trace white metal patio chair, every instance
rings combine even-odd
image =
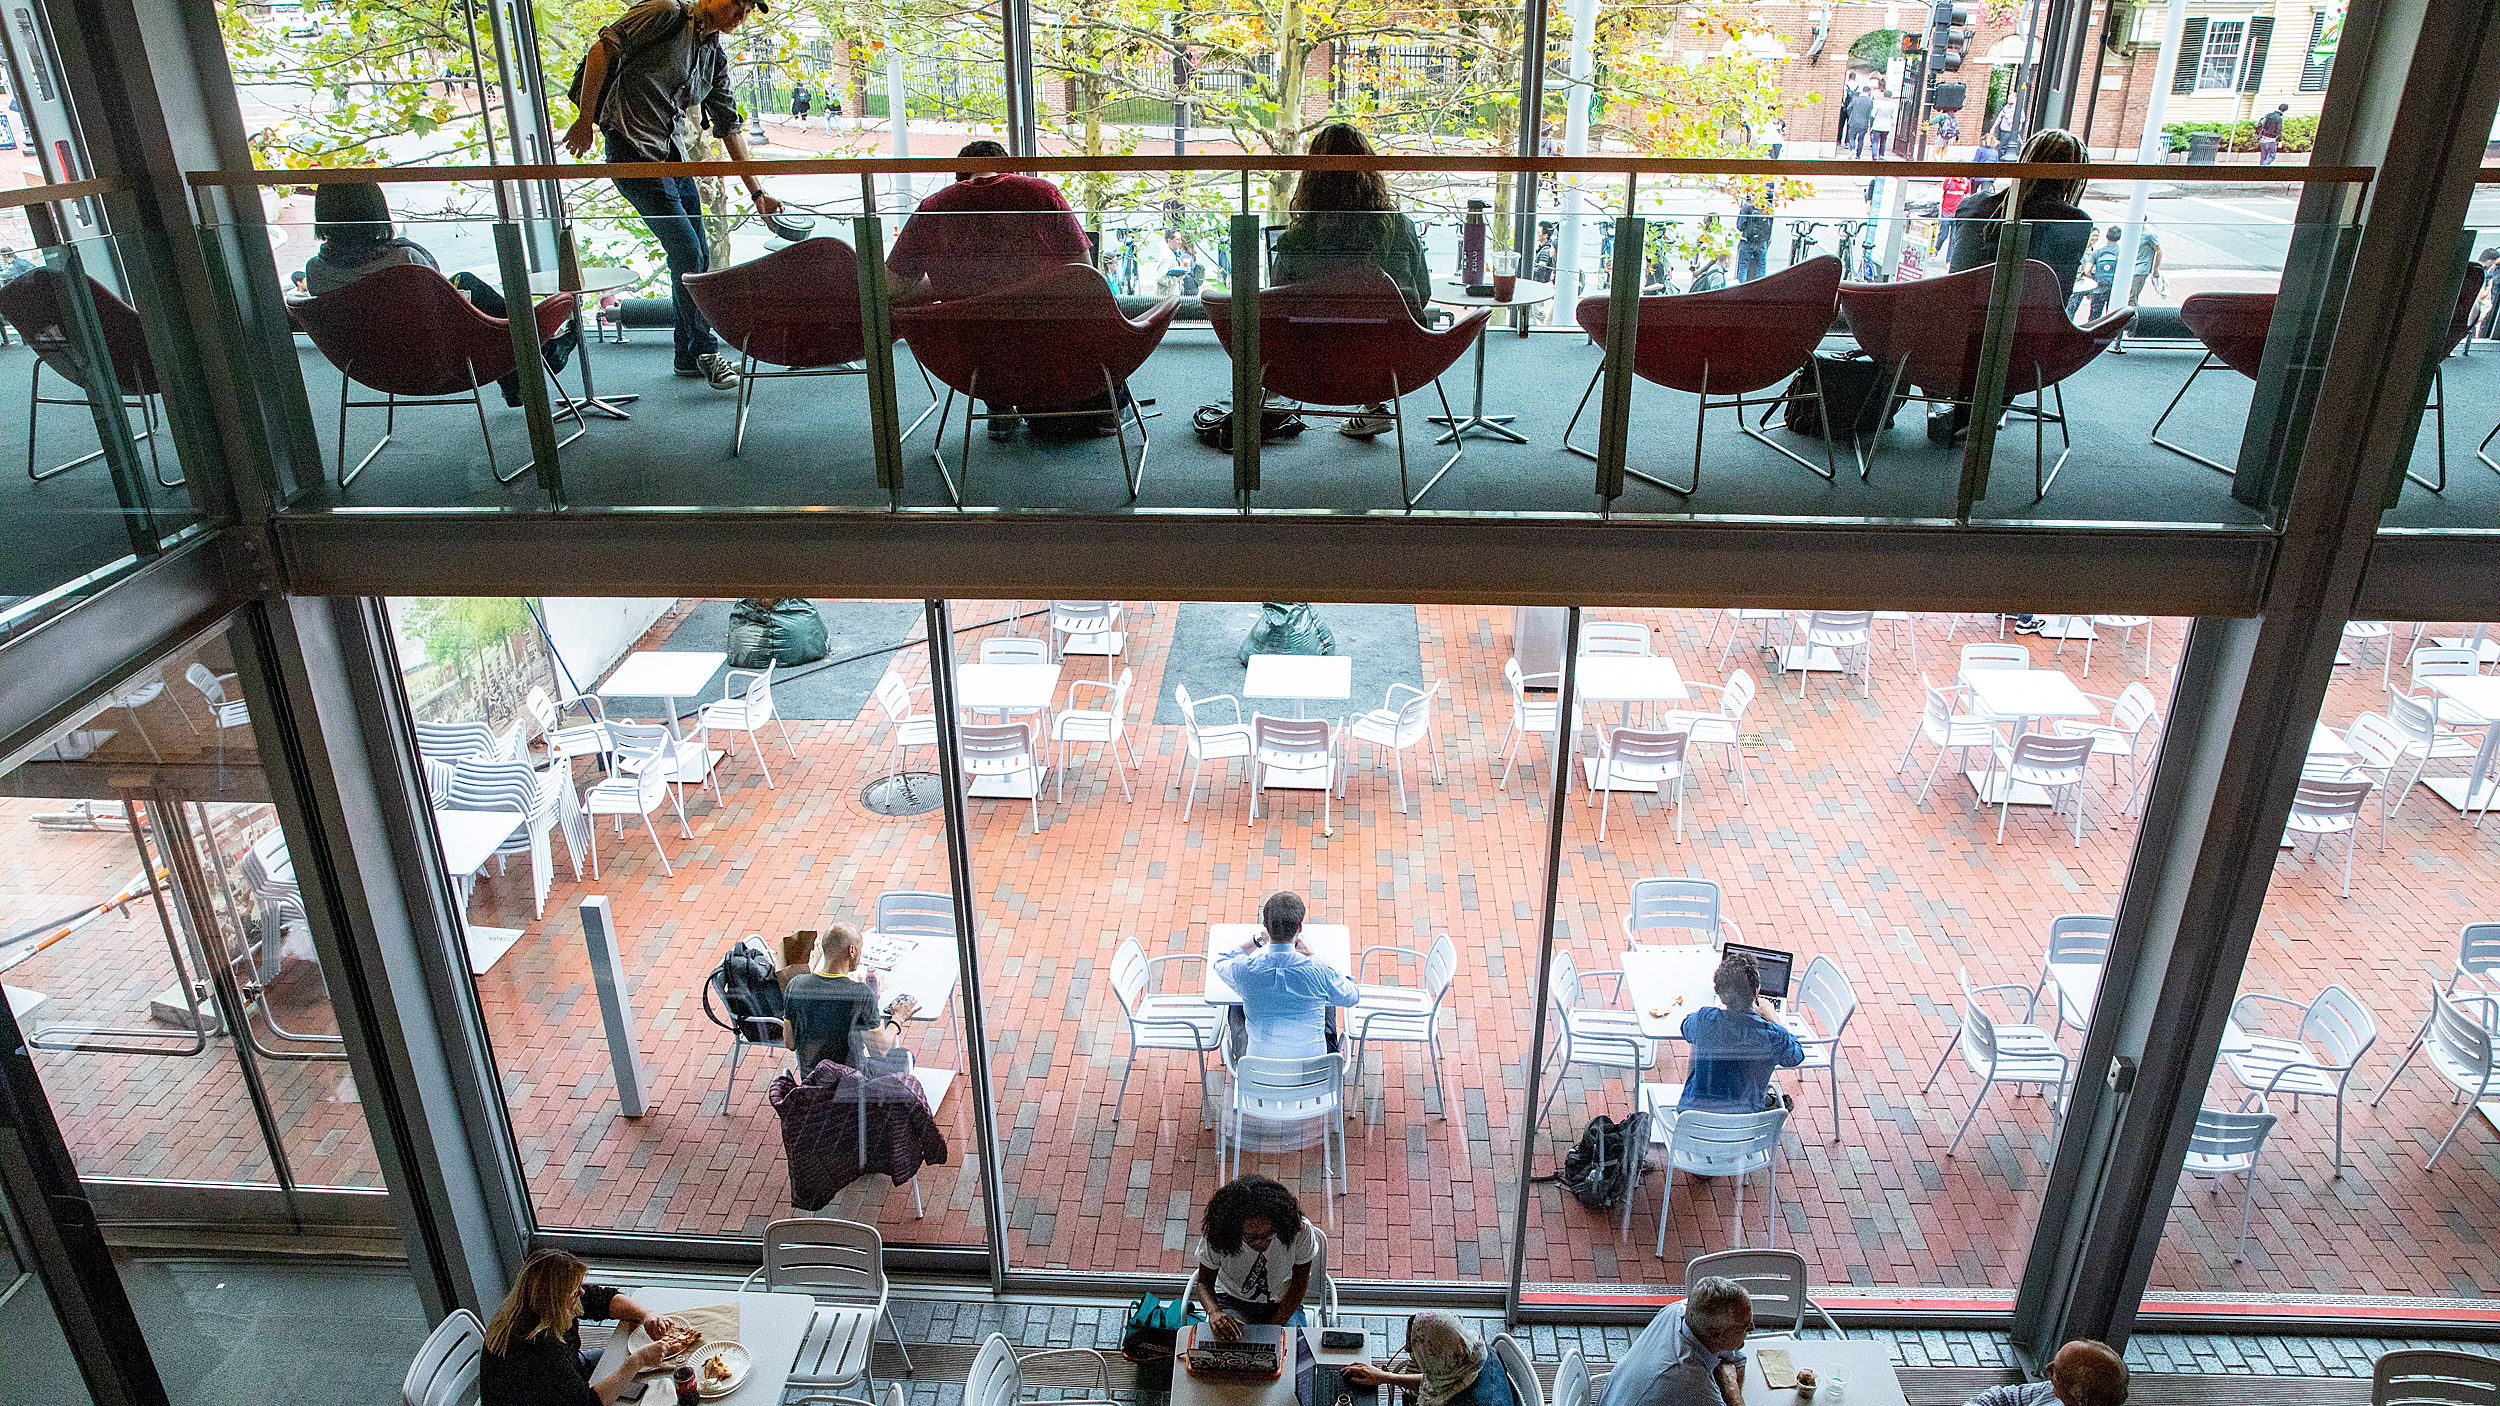
[[[2335,1175],[2341,1177],[2345,1093],[2360,1060],[2374,1044],[2377,1034],[2374,1019],[2347,988],[2332,984],[2307,1005],[2268,993],[2244,993],[2234,1002],[2231,1013],[2249,1044],[2245,1050],[2223,1052],[2223,1062],[2236,1082],[2254,1095],[2249,1104],[2262,1100],[2270,1105],[2277,1094],[2291,1094],[2295,1113],[2302,1097],[2327,1097],[2335,1102]],[[2302,1012],[2298,1029],[2288,1038],[2263,1034],[2253,1016],[2266,1005],[2287,1007]]]
[[[903,772],[903,761],[910,748],[938,746],[937,721],[933,713],[912,711],[912,694],[927,691],[925,685],[909,685],[897,674],[889,672],[881,678],[874,691],[874,696],[887,721],[892,756],[889,777],[899,777]]]
[[[1809,613],[1803,625],[1803,646],[1810,662],[1812,649],[1830,649],[1846,675],[1846,654],[1854,650],[1858,658],[1863,697],[1871,697],[1873,611],[1815,611]],[[1803,700],[1811,668],[1800,666],[1795,671],[1799,676],[1799,700]]]
[[[456,765],[447,787],[447,803],[455,808],[516,813],[523,817],[522,825],[494,852],[498,863],[513,856],[526,856],[530,863],[536,916],[542,918],[552,879],[552,837],[560,828],[564,832],[578,879],[587,838],[587,822],[568,776],[556,771],[540,772],[524,762],[474,759]]]
[[[1684,758],[1690,736],[1684,730],[1654,730],[1617,726],[1598,729],[1598,761],[1593,781],[1601,814],[1598,840],[1605,838],[1612,793],[1616,781],[1656,785],[1662,798],[1671,784],[1677,842],[1682,842],[1682,810],[1685,770]]]
[[[535,726],[548,754],[546,765],[559,766],[581,756],[604,757],[614,750],[606,729],[604,703],[595,695],[574,695],[558,701],[544,687],[533,686],[525,696],[524,715]],[[569,724],[564,721],[566,713],[579,711],[587,721]]]
[[[2087,1028],[2114,931],[2114,915],[2068,914],[2052,918],[2041,977],[2034,988],[2035,995],[2055,991],[2053,1037],[2069,1025],[2081,1030]]]
[[[708,1021],[732,1034],[732,1050],[725,1067],[723,1103],[720,1112],[725,1117],[730,1111],[730,1100],[737,1088],[737,1073],[745,1053],[752,1049],[766,1052],[768,1062],[795,1064],[795,1058],[785,1045],[787,1026],[783,1018],[761,1015],[738,1016],[731,1009],[719,966],[706,973],[700,995],[701,1008]],[[761,952],[769,963],[777,960],[777,955],[766,948],[758,937],[742,939],[736,946]]]
[[[1919,677],[1925,697],[1921,718],[1911,734],[1896,767],[1896,773],[1910,763],[1916,746],[1923,738],[1938,750],[1923,780],[1916,802],[1922,805],[1947,752],[1958,750],[1962,753],[1962,769],[1969,770],[1971,749],[1984,747],[1992,757],[2000,741],[1999,722],[1955,710],[1954,695],[1960,691],[1937,687],[1922,671]]]
[[[1237,1175],[1247,1120],[1290,1123],[1318,1120],[1322,1123],[1323,1174],[1327,1185],[1329,1218],[1334,1222],[1334,1203],[1339,1173],[1344,1167],[1343,1092],[1345,1069],[1343,1055],[1336,1052],[1294,1059],[1243,1054],[1233,1062],[1231,1109],[1219,1147],[1227,1181]],[[1333,1161],[1329,1150],[1332,1138],[1337,1148]]]
[[[1046,667],[1050,661],[1049,647],[1044,639],[1011,634],[981,640],[976,656],[979,663],[985,665],[1024,665]],[[1047,710],[1038,706],[985,705],[967,710],[975,717],[988,722],[1004,722],[1037,717]]]
[[[1489,1354],[1507,1379],[1518,1406],[1546,1406],[1545,1397],[1532,1357],[1525,1347],[1510,1333],[1500,1333],[1488,1345]]]
[[[2152,617],[2142,615],[2117,614],[2089,616],[2093,626],[2119,629],[2121,633],[2119,642],[2121,667],[2125,662],[2125,652],[2136,629],[2142,629],[2146,636],[2144,648],[2144,676],[2149,678],[2153,666],[2154,622]],[[2088,678],[2097,639],[2096,635],[2087,635],[2083,675]]]
[[[2500,994],[2500,981],[2493,980],[2492,973],[2500,971],[2500,921],[2466,924],[2461,933],[2459,958],[2446,985],[2439,989],[2439,994],[2455,995],[2460,985],[2469,985],[2468,995]],[[2436,1013],[2435,1009],[2417,1032],[2407,1050],[2373,1102],[2375,1108],[2405,1072],[2429,1035]]]
[[[2078,849],[2085,822],[2085,783],[2095,742],[2091,737],[2063,737],[2045,733],[2026,733],[2015,738],[2011,748],[1998,747],[1992,776],[2002,782],[1999,796],[2000,820],[1995,842],[2001,844],[2016,787],[2028,784],[2050,793],[2053,813],[2070,800],[2074,811],[2073,838]]]
[[[1126,718],[1133,679],[1132,670],[1123,667],[1113,684],[1081,679],[1070,684],[1065,707],[1051,719],[1051,733],[1058,754],[1055,760],[1057,799],[1063,803],[1067,748],[1071,743],[1094,744],[1113,761],[1126,800],[1134,801],[1119,754],[1126,748],[1129,763],[1143,767],[1126,735]],[[1077,707],[1080,689],[1107,695],[1101,708],[1083,709]]]
[[[1336,766],[1337,728],[1325,719],[1286,718],[1254,713],[1250,725],[1253,759],[1252,791],[1249,824],[1257,822],[1260,792],[1272,784],[1262,769],[1289,773],[1315,781],[1323,800],[1323,830],[1333,831],[1333,796]]]
[[[1759,626],[1759,648],[1769,650],[1772,626],[1793,627],[1792,615],[1787,610],[1756,608],[1731,608],[1722,611],[1714,620],[1710,633],[1705,639],[1704,650],[1716,636],[1719,626],[1724,623],[1729,626],[1729,638],[1717,662],[1717,667],[1724,669],[1740,635],[1747,624]]]
[[[513,754],[503,749],[502,742],[484,722],[472,720],[443,722],[416,721],[412,725],[420,755],[424,759],[456,764],[474,759],[497,760],[510,759]]]
[[[2129,768],[2123,786],[2128,799],[2123,813],[2134,814],[2142,796],[2142,759],[2157,752],[2159,705],[2151,691],[2141,682],[2130,683],[2116,698],[2086,693],[2085,697],[2110,709],[2108,723],[2085,719],[2055,719],[2051,730],[2058,736],[2092,738],[2092,755],[2109,757],[2113,788],[2121,786],[2117,767],[2122,757]],[[2147,728],[2155,729],[2155,737],[2149,740],[2145,735]]]
[[[2325,780],[2305,777],[2300,781],[2285,827],[2285,838],[2306,834],[2312,839],[2311,858],[2316,863],[2318,847],[2328,835],[2342,834],[2346,840],[2340,896],[2349,897],[2352,853],[2357,839],[2361,813],[2374,784],[2367,779]]]
[[[740,1290],[753,1290],[760,1280],[763,1291],[805,1293],[816,1302],[784,1392],[829,1392],[863,1381],[874,1391],[871,1346],[881,1325],[903,1357],[907,1373],[912,1370],[908,1349],[888,1313],[890,1291],[883,1265],[883,1238],[873,1226],[831,1217],[793,1217],[773,1221],[764,1229],[764,1264],[749,1275]]]
[[[1729,672],[1723,685],[1687,684],[1688,690],[1714,692],[1720,696],[1717,712],[1670,711],[1659,720],[1662,728],[1684,730],[1688,735],[1688,749],[1699,746],[1717,746],[1726,749],[1728,771],[1737,779],[1741,804],[1750,794],[1742,753],[1743,720],[1757,694],[1753,676],[1741,669]]]
[[[2403,754],[2414,763],[2412,771],[2387,811],[2389,815],[2399,813],[2413,786],[2421,781],[2429,763],[2435,760],[2472,760],[2480,755],[2477,741],[2467,738],[2447,723],[2452,705],[2436,695],[2412,695],[2390,691],[2388,721],[2403,742]]]
[[[1025,787],[1034,833],[1039,834],[1038,793],[1042,770],[1032,722],[1023,721],[998,724],[964,724],[959,731],[959,756],[961,770],[967,789],[984,779],[1021,778]]]
[[[884,891],[878,897],[872,911],[871,930],[883,935],[939,940],[951,943],[956,940],[958,929],[953,898],[947,894],[922,891]]]
[[[2382,660],[2382,689],[2392,685],[2393,627],[2389,622],[2352,620],[2345,623],[2341,632],[2341,643],[2347,646],[2372,641],[2378,642]]]
[[[1362,1000],[1349,1012],[1353,1095],[1360,1101],[1365,1061],[1374,1042],[1424,1044],[1430,1068],[1433,1094],[1445,1122],[1449,1115],[1441,1070],[1438,1013],[1453,982],[1459,961],[1456,946],[1448,934],[1438,934],[1428,953],[1403,946],[1377,945],[1366,947],[1357,961],[1355,977]],[[1368,980],[1375,955],[1400,963],[1411,961],[1420,965],[1420,986],[1378,983]]]
[[[222,786],[223,771],[224,733],[229,728],[250,725],[247,700],[229,694],[228,688],[239,684],[239,675],[232,673],[218,674],[203,663],[195,661],[186,668],[185,678],[201,695],[210,712],[216,743],[217,773]]]
[[[1788,1008],[1806,1059],[1797,1067],[1802,1071],[1827,1070],[1830,1079],[1833,1139],[1841,1136],[1838,1090],[1839,1048],[1859,1000],[1844,971],[1826,955],[1816,954],[1792,987]]]
[[[2051,1102],[2053,1120],[2062,1116],[2063,1100],[2071,1072],[2069,1058],[2058,1049],[2052,1035],[2033,1024],[2035,989],[2015,982],[1973,987],[1966,966],[1958,972],[1962,993],[1961,1020],[1922,1091],[1931,1088],[1957,1050],[1969,1071],[1983,1081],[1946,1154],[1951,1159],[1980,1110],[1989,1091],[1998,1083],[2037,1086]],[[2017,993],[2026,998],[2020,1023],[1999,1024],[1984,1008],[1983,998]]]
[[[2243,1209],[2232,1262],[2243,1260],[2254,1193],[2254,1165],[2278,1119],[2263,1109],[2262,1102],[2256,1111],[2230,1111],[2204,1107],[2199,1113],[2182,1170],[2187,1176],[2210,1177],[2238,1174],[2243,1180]]]
[[[1751,1301],[1755,1327],[1747,1339],[1794,1336],[1806,1330],[1810,1317],[1820,1317],[1824,1329],[1835,1339],[1847,1338],[1827,1311],[1810,1299],[1810,1276],[1803,1256],[1794,1250],[1755,1248],[1722,1251],[1695,1257],[1687,1261],[1683,1282],[1688,1287],[1704,1277],[1726,1278],[1745,1288]]]
[[[702,705],[698,710],[698,722],[706,734],[712,731],[742,732],[747,734],[768,788],[777,788],[760,742],[760,728],[768,722],[775,726],[793,758],[797,755],[776,709],[772,688],[777,662],[760,671],[730,669],[724,679],[724,698]],[[743,674],[747,681],[741,686],[738,681]]]
[[[1063,666],[1070,653],[1101,653],[1105,660],[1105,681],[1111,679],[1113,659],[1121,653],[1125,641],[1121,627],[1124,608],[1121,601],[1089,601],[1053,600],[1046,632]]]
[[[2423,681],[2433,678],[2478,676],[2481,672],[2479,651],[2469,647],[2422,647],[2412,651],[2409,659],[2410,691],[2418,695],[2432,692]],[[2440,704],[2441,723],[2453,728],[2473,730],[2489,726],[2491,721],[2480,713],[2453,699],[2443,697]]]
[[[1547,1395],[1549,1406],[1589,1406],[1594,1396],[1591,1376],[1585,1358],[1577,1346],[1565,1348],[1556,1370],[1553,1388]]]
[[[1520,741],[1530,732],[1546,735],[1556,756],[1555,765],[1568,769],[1569,759],[1566,740],[1561,724],[1562,711],[1559,692],[1531,697],[1529,688],[1559,690],[1561,677],[1557,672],[1523,673],[1515,656],[1506,661],[1504,673],[1512,704],[1511,720],[1503,751],[1504,767],[1497,789],[1506,789]]]
[[[621,838],[623,817],[635,814],[643,819],[666,876],[674,877],[665,850],[650,817],[664,802],[675,809],[684,838],[692,839],[673,778],[679,766],[675,736],[663,725],[619,722],[608,725],[618,761],[618,772],[594,784],[582,797],[581,810],[585,817],[609,816]],[[592,878],[600,877],[594,829],[589,846]]]
[[[1184,953],[1149,959],[1135,938],[1122,939],[1110,967],[1110,980],[1127,1022],[1130,1045],[1114,1107],[1113,1125],[1119,1124],[1129,1081],[1141,1052],[1149,1050],[1188,1051],[1198,1060],[1203,1120],[1205,1127],[1214,1127],[1213,1097],[1208,1055],[1219,1053],[1223,1016],[1196,994],[1163,994],[1157,991],[1159,968],[1167,963],[1205,963],[1205,956],[1197,953]]]
[[[1671,876],[1639,879],[1631,887],[1628,909],[1622,920],[1625,936],[1635,945],[1708,945],[1717,949],[1730,939],[1743,941],[1738,923],[1724,915],[1723,891],[1714,880]],[[1662,939],[1651,934],[1685,934],[1689,936]]]
[[[1540,1128],[1549,1114],[1572,1065],[1580,1065],[1629,1076],[1637,1089],[1638,1076],[1655,1064],[1658,1042],[1642,1035],[1636,1012],[1594,1005],[1586,989],[1587,982],[1612,979],[1620,996],[1624,975],[1619,969],[1581,974],[1569,953],[1557,951],[1553,957],[1548,996],[1554,1008],[1552,1026],[1560,1067],[1537,1117]]]
[[[2500,1045],[2500,996],[2485,994],[2448,995],[2432,988],[2426,1047],[2432,1069],[2451,1086],[2460,1106],[2458,1117],[2423,1166],[2427,1172],[2454,1141],[2457,1134],[2500,1083],[2500,1068],[2495,1067],[2496,1045]]]
[[[1250,726],[1243,720],[1240,700],[1232,694],[1220,694],[1194,700],[1184,684],[1175,684],[1175,700],[1183,717],[1185,753],[1188,761],[1188,774],[1184,783],[1183,824],[1187,822],[1201,768],[1208,761],[1228,762],[1252,757],[1253,750]],[[1197,708],[1221,701],[1231,705],[1234,720],[1229,723],[1206,723],[1198,718]]]
[[[1892,626],[1894,644],[1904,649],[1909,669],[1915,673],[1919,668],[1918,631],[1916,617],[1909,611],[1877,610],[1871,613],[1875,624]]]
[[[2019,644],[1998,642],[1981,642],[1962,646],[1959,652],[1959,669],[1965,672],[1975,669],[2030,669],[2031,663],[2028,647]]]
[[[402,1406],[477,1406],[478,1382],[485,1350],[485,1328],[477,1317],[466,1308],[453,1309],[423,1342],[403,1379]]]
[[[1645,625],[1635,622],[1588,620],[1582,623],[1578,653],[1582,656],[1648,656],[1652,654],[1650,629]]]
[[[1403,683],[1389,685],[1381,708],[1358,715],[1349,721],[1344,732],[1347,753],[1346,766],[1339,779],[1339,794],[1342,799],[1356,758],[1355,747],[1368,742],[1374,749],[1374,770],[1379,769],[1378,753],[1385,748],[1394,755],[1400,814],[1408,813],[1404,752],[1420,742],[1428,746],[1436,785],[1443,780],[1441,749],[1433,721],[1433,704],[1443,684],[1437,679],[1427,690]],[[1399,694],[1408,695],[1401,704]]]
[[[1671,1218],[1674,1173],[1679,1170],[1701,1176],[1734,1178],[1738,1190],[1730,1230],[1731,1241],[1741,1247],[1744,1238],[1743,1213],[1746,1180],[1753,1171],[1767,1171],[1769,1185],[1764,1199],[1766,1236],[1775,1244],[1777,1212],[1777,1154],[1788,1111],[1781,1107],[1753,1113],[1720,1113],[1675,1110],[1682,1085],[1642,1084],[1640,1091],[1641,1110],[1648,1115],[1648,1145],[1667,1148],[1667,1165],[1662,1169],[1659,1229],[1654,1254],[1663,1259],[1667,1226]],[[1627,1233],[1632,1204],[1638,1198],[1627,1193],[1621,1234]]]
[[[1024,1365],[1055,1357],[1088,1358],[1096,1364],[1098,1397],[1082,1401],[1051,1400],[1050,1406],[1115,1406],[1116,1396],[1110,1385],[1108,1359],[1096,1348],[1056,1348],[1018,1352],[1002,1334],[992,1333],[981,1343],[965,1381],[962,1398],[963,1406],[1030,1406],[1023,1376]]]
[[[2433,1349],[2403,1349],[2382,1354],[2375,1363],[2370,1406],[2492,1406],[2500,1401],[2500,1359],[2483,1354]]]

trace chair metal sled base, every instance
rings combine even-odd
[[[2236,477],[2236,468],[2162,438],[2159,432],[2199,375],[2218,363],[2217,358],[2208,350],[2153,425],[2150,441],[2154,446],[2162,448],[2230,477]]]
[[[1809,398],[1784,394],[1766,399],[1751,398],[1741,395],[1713,402],[1708,393],[1709,368],[1705,362],[1694,440],[1695,450],[1691,484],[1678,485],[1625,465],[1624,476],[1687,498],[1698,490],[1708,411],[1735,408],[1740,433],[1791,460],[1828,482],[1836,480],[1836,465],[1826,436],[1826,463],[1820,467],[1743,419],[1747,407],[1763,406],[1761,425],[1766,426],[1773,410],[1792,401]],[[1570,436],[1604,374],[1603,367],[1594,375],[1565,430],[1562,446],[1566,451],[1592,461],[1599,459],[1597,453],[1572,443]],[[1823,393],[1818,366],[1809,363],[1816,388],[1812,398],[1820,405]],[[1861,479],[1866,477],[1866,464],[1861,462]]]
[[[39,472],[35,466],[37,442],[37,419],[41,405],[93,407],[93,402],[85,397],[45,397],[40,394],[40,382],[45,363],[39,358],[34,362],[30,386],[27,469],[30,480],[40,483],[105,456],[105,450],[93,451]],[[154,394],[123,394],[122,410],[137,409],[142,413],[145,428],[131,439],[147,442],[154,476],[160,486],[169,489],[183,487],[188,476],[167,479],[157,447],[157,427]]]
[[[397,407],[472,405],[476,412],[491,474],[499,484],[510,484],[536,467],[534,458],[508,475],[499,471],[479,383],[473,383],[467,398],[403,399],[392,393],[381,401],[355,401],[350,398],[351,376],[343,367],[338,429],[337,478],[340,489],[347,488],[393,442]],[[347,411],[352,408],[384,408],[386,412],[385,433],[351,470],[344,464],[347,450]],[[555,372],[549,370],[550,404],[560,414],[571,414],[578,428],[556,446],[567,447],[587,434],[587,424],[580,410],[582,402],[565,393]]]
[[[2062,383],[2042,385],[2036,375],[2032,404],[2026,406],[2009,401],[2002,407],[1998,423],[2001,429],[2006,417],[2021,416],[2030,420],[2035,428],[2035,493],[2031,503],[2040,502],[2072,453],[2072,443],[2062,399]],[[1900,393],[1901,372],[1906,371],[1907,362],[1894,375],[1885,403],[1968,406],[1970,401],[1958,397]],[[1870,467],[1877,453],[1880,430],[1876,434],[1857,437],[1854,445],[1863,471]],[[2045,460],[2045,427],[2053,423],[2060,429],[2061,453],[2053,465]],[[2045,402],[2053,398],[2056,406],[2054,412],[2045,408]]]
[[[963,473],[962,484],[941,455],[944,432],[956,392],[951,386],[947,390],[930,456],[944,479],[952,505],[963,510],[974,421],[1059,418],[1113,414],[1129,502],[1134,503],[1139,495],[1150,446],[1143,403],[1132,399],[1125,414],[1120,412],[1118,383],[1104,367],[1107,393],[1112,403],[1111,409],[993,412],[978,410],[978,371],[974,373],[964,393],[967,405],[960,462]],[[1126,430],[1132,422],[1139,431],[1139,450],[1132,467]]]
[[[1402,406],[1403,390],[1396,377],[1391,375],[1393,396],[1389,403],[1398,446],[1401,495],[1407,510],[1411,512],[1423,498],[1461,459],[1465,451],[1464,439],[1457,440],[1454,452],[1426,482],[1421,489],[1412,490],[1405,444]],[[1368,409],[1348,410],[1317,409],[1295,401],[1291,408],[1295,414],[1350,420],[1364,418],[1372,413]],[[1450,423],[1467,418],[1453,415],[1440,381],[1436,377],[1432,385],[1445,413],[1439,417],[1426,417],[1430,423]],[[1486,426],[1507,435],[1511,433],[1491,423],[1488,416]],[[1436,439],[1435,443],[1452,443],[1452,437],[1445,435]],[[1267,397],[1262,376],[1262,402]],[[1521,443],[1529,442],[1512,434]]]
[[[744,437],[753,404],[754,384],[757,380],[825,376],[866,376],[865,365],[844,364],[835,366],[763,371],[756,371],[757,360],[751,355],[742,353],[732,447],[732,458],[741,455]],[[937,396],[931,386],[932,402],[898,436],[898,441],[909,438],[938,408]],[[600,409],[599,400],[595,398],[580,403]],[[928,376],[923,369],[924,384]],[[620,414],[614,418],[628,418]]]

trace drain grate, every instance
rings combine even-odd
[[[942,780],[936,772],[911,771],[883,777],[868,784],[861,793],[862,804],[874,813],[887,816],[912,816],[939,809],[943,801]]]

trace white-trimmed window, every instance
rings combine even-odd
[[[2240,70],[2248,25],[2245,19],[2214,19],[2206,26],[2194,89],[2200,93],[2233,91],[2239,86]]]

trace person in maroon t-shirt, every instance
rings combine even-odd
[[[1061,191],[1047,179],[1022,174],[957,172],[955,181],[923,200],[896,239],[886,261],[899,302],[960,299],[1006,288],[1063,264],[1089,262],[1091,243]],[[968,143],[957,152],[963,158],[1005,158],[1009,153],[999,142],[984,139]],[[987,422],[992,439],[1007,439],[1018,422],[1000,417]],[[1012,407],[993,403],[988,410],[1004,416]]]

